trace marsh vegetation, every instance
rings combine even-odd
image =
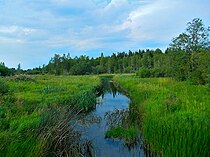
[[[209,155],[209,143],[210,139],[209,132],[210,117],[209,119],[210,109],[210,105],[209,90],[208,86],[199,86],[193,85],[188,82],[178,82],[169,78],[140,78],[137,76],[121,75],[114,77],[114,81],[126,91],[130,96],[132,101],[138,108],[140,112],[142,120],[141,130],[143,133],[145,141],[149,144],[150,150],[158,152],[160,156],[200,156],[204,157]]]
[[[71,58],[69,54],[55,54],[48,64],[38,68],[23,70],[19,64],[17,69],[6,67],[5,63],[0,62],[0,156],[4,157],[19,156],[23,157],[46,156],[104,156],[108,155],[147,156],[158,156],[169,157],[173,156],[192,157],[196,156],[203,157],[209,156],[210,136],[209,132],[210,116],[210,55],[209,28],[205,27],[201,19],[196,18],[187,24],[185,32],[174,38],[164,53],[161,49],[151,50],[141,50],[115,53],[106,57],[102,52],[99,57],[93,58],[86,56]],[[85,133],[79,129],[78,125],[87,127],[89,134],[95,135],[88,138],[84,137]],[[117,154],[116,149],[122,152]]]
[[[1,90],[0,101],[0,156],[68,156],[66,155],[75,156],[79,156],[85,153],[83,148],[84,144],[80,142],[80,133],[74,130],[74,125],[68,125],[69,121],[81,112],[83,112],[95,107],[96,101],[95,89],[99,85],[100,81],[98,77],[94,76],[64,76],[57,76],[57,77],[48,75],[42,76],[29,76],[22,75],[18,76],[6,78],[1,78],[1,83],[0,92]]]

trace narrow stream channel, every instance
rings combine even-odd
[[[83,131],[85,138],[91,140],[95,152],[95,156],[98,157],[141,157],[148,156],[145,154],[147,154],[142,147],[142,142],[140,139],[135,145],[131,147],[127,145],[124,141],[125,140],[117,139],[105,138],[105,134],[106,132],[109,128],[110,122],[108,120],[107,115],[110,115],[115,112],[120,113],[121,111],[129,113],[129,105],[131,101],[128,97],[124,95],[115,88],[112,82],[109,82],[106,86],[106,87],[102,93],[97,99],[98,104],[97,102],[96,108],[87,114],[85,116],[78,124],[78,128]],[[114,122],[116,121],[111,121]]]

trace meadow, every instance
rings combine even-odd
[[[85,151],[80,141],[80,136],[78,132],[74,131],[73,125],[68,125],[69,121],[75,117],[78,113],[83,112],[95,107],[96,101],[96,89],[100,83],[100,79],[96,76],[62,76],[40,75],[32,76],[21,75],[5,78],[0,78],[0,152],[0,156],[46,156],[63,156],[67,154],[71,156],[80,156],[85,153]]]
[[[124,92],[128,94],[132,101],[132,105],[137,106],[139,114],[138,118],[140,119],[139,127],[143,133],[145,142],[149,145],[150,150],[159,154],[159,156],[169,157],[173,156],[192,157],[196,156],[203,157],[209,156],[210,135],[209,131],[210,117],[210,100],[209,93],[210,91],[208,86],[197,85],[193,85],[188,82],[179,82],[169,78],[141,78],[137,76],[121,75],[114,76],[114,81]]]
[[[102,86],[103,79],[109,77],[113,78],[114,84],[132,99],[129,116],[126,111],[121,114],[130,117],[126,120],[122,119],[120,121],[125,127],[118,127],[111,130],[107,131],[105,137],[121,138],[131,144],[135,142],[138,129],[142,132],[145,145],[150,151],[165,157],[177,156],[188,157],[194,156],[205,157],[209,155],[210,135],[209,131],[210,117],[210,109],[209,86],[205,85],[193,85],[189,82],[179,82],[169,78],[143,78],[133,75],[109,75],[69,76],[39,75],[19,75],[15,76],[0,78],[0,156],[23,156],[85,156],[90,150],[90,141],[85,141],[81,139],[81,132],[75,131],[74,126],[74,120],[79,113],[88,111],[95,107],[98,91],[103,90],[107,85]]]

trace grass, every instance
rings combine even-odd
[[[68,122],[81,111],[86,111],[94,107],[96,99],[95,90],[100,85],[100,80],[98,76],[52,76],[48,75],[32,76],[21,76],[5,78],[0,78],[0,156],[28,156],[78,156],[85,154],[84,150],[90,151],[90,148],[80,143],[80,136]],[[186,82],[178,82],[169,78],[145,79],[129,75],[118,75],[114,77],[114,81],[121,88],[131,97],[132,102],[131,109],[133,114],[127,114],[127,112],[118,113],[117,111],[111,115],[110,123],[112,127],[106,133],[105,137],[122,138],[129,143],[135,140],[136,130],[137,124],[143,133],[145,141],[150,144],[149,149],[157,152],[162,156],[170,157],[175,156],[191,157],[196,156],[202,157],[209,156],[210,135],[209,131],[210,127],[210,109],[209,86],[196,86]],[[119,123],[111,123],[116,121],[117,119]]]
[[[161,156],[171,157],[172,156],[192,157],[196,156],[203,157],[209,156],[210,134],[209,130],[210,128],[210,107],[209,86],[200,86],[192,85],[187,82],[178,82],[169,78],[140,78],[136,76],[129,76],[119,75],[114,78],[115,83],[119,85],[131,97],[132,103],[138,106],[140,116],[137,118],[140,118],[142,122],[140,125],[144,135],[146,142],[150,144],[150,148],[154,151],[158,152]]]
[[[138,134],[138,130],[135,128],[129,127],[131,128],[125,128],[120,126],[116,128],[114,128],[112,129],[107,131],[105,135],[105,138],[123,139],[124,140],[126,144],[131,144],[135,143],[137,139],[136,139]]]
[[[91,108],[95,107],[96,100],[95,89],[100,83],[100,79],[96,76],[52,76],[48,75],[32,76],[24,76],[19,76],[4,78],[0,78],[0,152],[0,156],[28,156],[26,157],[35,156],[54,156],[58,155],[65,156],[69,155],[72,156],[78,156],[82,149],[78,133],[74,131],[73,126],[68,125],[69,120],[79,112],[88,110]]]
[[[135,127],[135,126],[132,120],[133,120],[131,116],[133,114],[132,110],[125,109],[123,110],[119,110],[115,109],[115,110],[111,112],[107,112],[105,115],[106,121],[108,128],[108,129],[105,134],[105,138],[123,139],[126,145],[132,145],[136,143],[137,142],[138,134],[139,132],[137,127]]]

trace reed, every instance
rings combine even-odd
[[[48,75],[24,76],[23,75],[5,78],[1,78],[2,85],[0,97],[0,156],[4,157],[7,156],[20,156],[24,157],[37,156],[81,156],[91,150],[85,143],[90,143],[89,141],[85,141],[82,143],[80,139],[80,134],[76,132],[73,126],[70,122],[72,118],[78,114],[78,112],[89,110],[91,108],[95,107],[96,98],[95,93],[96,93],[95,89],[100,83],[100,79],[96,76],[52,76]]]
[[[129,76],[119,75],[114,78],[115,83],[122,87],[129,95],[133,103],[139,106],[140,113],[142,118],[142,125],[141,129],[144,135],[145,141],[150,144],[150,149],[154,150],[160,154],[158,155],[169,157],[174,156],[191,157],[195,156],[204,157],[209,156],[210,135],[209,131],[210,117],[210,102],[208,86],[199,86],[193,85],[187,82],[178,82],[169,78],[140,78],[136,76]]]

